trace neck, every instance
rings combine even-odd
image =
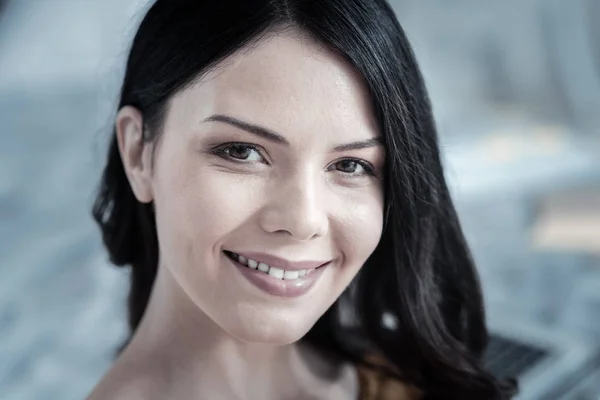
[[[341,371],[346,375],[341,380],[345,388],[352,380],[347,367],[344,371],[307,347],[296,344],[282,345],[243,342],[224,331],[207,315],[201,311],[181,289],[167,268],[160,267],[154,289],[143,319],[130,344],[122,355],[126,359],[135,360],[136,368],[155,378],[155,382],[160,382],[160,388],[155,388],[167,398],[200,398],[212,392],[209,398],[216,397],[244,399],[248,398],[273,399],[308,397],[309,392],[321,393],[328,388],[339,385]]]

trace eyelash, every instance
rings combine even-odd
[[[243,164],[256,163],[254,162],[249,162],[233,158],[225,152],[235,146],[238,146],[253,150],[260,154],[263,157],[259,148],[251,144],[238,142],[232,142],[221,145],[212,151],[213,153],[222,158],[236,163]],[[356,174],[339,171],[337,171],[351,178],[356,178],[364,176],[369,176],[378,177],[370,163],[360,159],[354,158],[344,158],[336,162],[336,164],[345,161],[351,161],[356,163],[362,167],[365,173],[361,174]]]

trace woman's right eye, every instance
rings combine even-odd
[[[245,163],[260,163],[265,161],[260,153],[259,149],[252,145],[241,143],[233,143],[221,147],[217,149],[217,154],[224,158],[229,159],[236,162]]]

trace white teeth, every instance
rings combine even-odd
[[[278,268],[272,267],[270,267],[268,271],[268,274],[278,279],[283,279],[284,277],[284,270]]]
[[[265,263],[261,262],[258,265],[258,269],[263,272],[268,272],[269,270],[269,265]]]
[[[289,280],[294,280],[298,278],[299,276],[299,271],[285,271],[283,277],[284,279]]]
[[[256,261],[234,253],[232,253],[234,258],[241,264],[245,265],[252,269],[257,269],[268,274],[276,279],[293,280],[303,277],[311,273],[314,270],[306,270],[306,269],[294,271],[288,271],[278,268],[272,267],[265,263]]]

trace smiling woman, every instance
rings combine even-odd
[[[129,57],[106,165],[93,211],[113,263],[132,268],[129,307],[131,336],[89,399],[454,399],[509,399],[515,390],[512,384],[498,382],[479,363],[487,338],[479,282],[443,177],[435,129],[426,91],[410,47],[388,4],[381,0],[221,0],[217,1],[157,0],[148,10],[135,36]]]

